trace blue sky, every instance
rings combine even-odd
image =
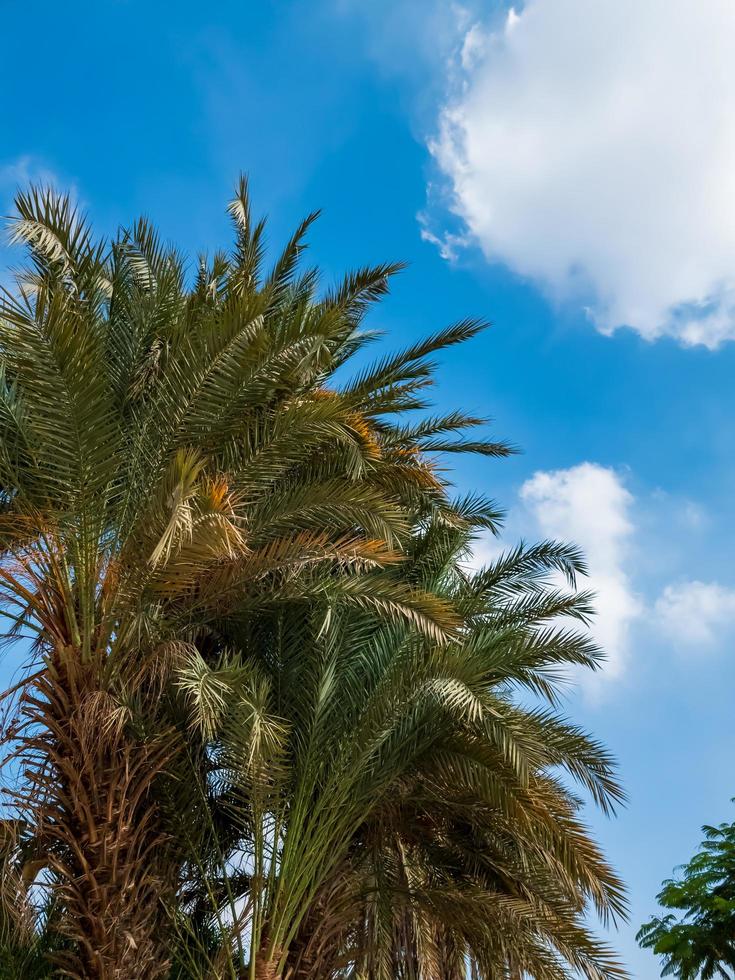
[[[654,958],[636,949],[633,932],[652,911],[660,882],[699,842],[699,825],[732,817],[735,584],[732,502],[735,489],[735,184],[735,71],[730,64],[735,22],[728,3],[679,0],[533,0],[512,12],[494,0],[374,0],[368,5],[355,0],[159,5],[139,0],[61,5],[40,1],[30,8],[3,0],[5,44],[0,76],[0,204],[7,213],[16,183],[41,176],[70,188],[105,232],[143,212],[183,249],[192,252],[221,245],[229,232],[223,209],[239,170],[249,172],[256,206],[269,214],[272,241],[282,240],[301,216],[318,206],[324,212],[311,237],[313,256],[331,276],[357,264],[397,258],[411,263],[375,319],[396,346],[465,315],[487,316],[494,329],[445,358],[437,402],[493,416],[495,433],[521,446],[524,454],[505,462],[459,461],[456,482],[492,494],[509,509],[507,539],[553,534],[575,539],[587,549],[601,609],[596,631],[611,653],[608,669],[570,694],[568,711],[607,741],[619,757],[631,804],[615,822],[589,817],[630,887],[633,920],[614,939],[636,978],[658,977]]]

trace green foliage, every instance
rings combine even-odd
[[[31,259],[0,303],[0,611],[9,622],[8,640],[31,637],[35,669],[8,702],[8,737],[22,765],[9,795],[20,833],[7,851],[2,883],[7,909],[0,958],[10,972],[50,969],[75,978],[362,980],[463,980],[468,964],[477,978],[530,976],[559,980],[574,970],[593,980],[624,976],[612,953],[591,934],[585,918],[590,908],[613,920],[626,912],[622,886],[583,826],[579,790],[608,812],[622,800],[613,761],[603,746],[559,714],[559,691],[569,668],[596,669],[602,657],[584,631],[593,603],[576,582],[586,569],[577,549],[554,542],[517,546],[477,573],[466,565],[476,536],[501,527],[499,507],[473,494],[455,501],[434,453],[469,452],[502,459],[512,448],[486,436],[486,421],[459,411],[427,417],[435,354],[475,336],[483,324],[467,319],[350,374],[350,361],[373,340],[363,320],[400,265],[358,269],[334,288],[320,289],[318,271],[302,268],[309,216],[267,269],[263,223],[253,221],[244,180],[232,203],[235,247],[201,261],[191,282],[184,261],[144,220],[101,243],[68,199],[38,188],[19,195],[12,233]]]
[[[659,905],[676,912],[653,918],[640,929],[637,937],[640,945],[663,957],[662,976],[673,976],[686,980],[709,980],[714,977],[731,978],[735,975],[735,823],[724,823],[717,826],[703,826],[704,839],[701,848],[689,862],[681,868],[679,878],[666,880],[657,898]]]

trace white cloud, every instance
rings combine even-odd
[[[522,485],[520,496],[543,536],[575,543],[584,550],[590,573],[587,584],[596,594],[596,617],[592,627],[592,633],[607,655],[604,673],[606,677],[619,677],[625,669],[631,622],[642,612],[642,605],[633,590],[626,568],[634,526],[630,516],[634,499],[615,470],[593,463],[586,462],[568,469],[538,472]],[[594,687],[598,686],[599,676],[587,679]]]
[[[432,150],[451,187],[454,208],[489,257],[536,281],[555,299],[585,305],[595,325],[605,334],[624,324],[650,339],[669,334],[685,345],[716,346],[735,337],[735,58],[735,4],[726,0],[531,0],[519,11],[511,11],[500,30],[475,23],[465,28],[448,76],[456,92],[443,109]]]
[[[731,589],[714,582],[690,581],[667,586],[655,603],[655,618],[660,631],[678,646],[697,647],[711,647],[726,634],[731,634],[735,625],[735,589]]]
[[[58,186],[58,180],[54,172],[41,163],[38,159],[30,155],[24,155],[0,165],[0,191],[4,195],[8,193],[12,194],[19,188],[23,189],[32,183],[54,186]]]
[[[416,217],[420,227],[420,235],[422,240],[428,242],[437,248],[442,258],[450,262],[454,262],[458,255],[459,251],[470,243],[469,235],[463,234],[454,234],[447,231],[438,236],[430,226],[429,219],[425,211],[419,211]]]
[[[669,562],[681,563],[681,550],[667,553],[661,535],[664,522],[668,539],[672,527],[697,535],[708,527],[711,517],[695,501],[675,499],[659,489],[642,501],[634,498],[618,471],[597,463],[586,462],[564,469],[535,472],[519,489],[519,503],[510,510],[508,528],[500,540],[488,534],[479,536],[467,565],[475,571],[495,559],[521,537],[533,541],[543,537],[577,544],[585,555],[590,575],[579,583],[594,592],[596,614],[589,631],[607,656],[601,672],[573,671],[573,677],[595,701],[609,690],[609,682],[624,677],[629,667],[631,649],[644,638],[655,639],[654,648],[676,648],[687,652],[728,647],[735,643],[735,589],[713,581],[684,580],[660,586],[661,573],[670,573]],[[646,566],[646,555],[663,553],[663,564],[656,564],[652,581],[650,564]],[[650,525],[651,514],[657,515],[658,524]]]
[[[477,536],[472,545],[470,553],[465,562],[463,563],[466,569],[472,572],[476,572],[486,567],[497,559],[507,550],[507,546],[497,537],[489,531],[484,531]]]
[[[0,165],[0,187],[4,189],[9,186],[26,184],[30,180],[33,166],[33,161],[31,157],[26,155]]]

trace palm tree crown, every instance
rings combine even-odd
[[[9,623],[8,638],[31,637],[34,663],[24,683],[8,696],[15,709],[6,733],[18,760],[4,855],[4,887],[16,908],[31,910],[38,892],[48,897],[41,923],[24,930],[18,913],[7,920],[6,960],[50,964],[70,977],[275,977],[462,977],[468,965],[480,977],[562,977],[569,966],[591,977],[622,976],[610,954],[591,937],[582,919],[590,902],[605,916],[623,913],[621,886],[578,820],[579,804],[558,774],[563,769],[606,808],[621,798],[609,756],[597,743],[555,714],[557,670],[567,663],[595,667],[600,655],[581,633],[560,625],[560,616],[586,620],[591,603],[574,585],[584,563],[574,549],[549,543],[513,550],[476,575],[463,566],[475,533],[498,528],[498,510],[482,498],[452,499],[432,454],[465,451],[503,457],[507,444],[464,435],[485,422],[460,412],[426,417],[433,353],[474,336],[483,324],[466,320],[348,376],[344,366],[373,339],[362,323],[398,265],[362,269],[326,292],[301,261],[309,216],[268,271],[264,271],[264,223],[253,221],[244,179],[230,207],[235,249],[201,260],[191,284],[182,259],[142,220],[109,243],[99,242],[68,199],[38,188],[19,195],[12,233],[31,258],[0,306],[0,604]],[[525,709],[514,693],[520,685],[549,702],[548,708]],[[46,961],[36,955],[41,935],[48,946]]]

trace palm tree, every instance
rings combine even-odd
[[[293,800],[278,875],[264,852],[284,829],[272,824],[272,799],[291,722],[272,714],[266,654],[294,657],[300,640],[333,645],[338,625],[355,615],[353,631],[394,629],[431,637],[439,646],[459,628],[460,618],[447,600],[422,589],[391,570],[410,543],[415,513],[429,512],[452,519],[445,486],[426,454],[457,449],[505,456],[507,446],[460,436],[479,421],[459,413],[402,428],[384,421],[396,413],[421,407],[432,372],[430,354],[471,337],[482,325],[464,321],[359,374],[340,388],[333,375],[371,339],[359,329],[368,307],[384,293],[395,265],[361,270],[320,294],[317,273],[299,265],[311,216],[302,223],[269,273],[263,273],[264,223],[253,223],[245,181],[230,207],[236,238],[233,252],[202,259],[189,286],[183,260],[142,220],[109,243],[98,241],[69,199],[39,188],[18,195],[12,233],[31,258],[0,306],[0,598],[10,640],[30,639],[30,663],[23,683],[5,697],[16,709],[5,735],[17,758],[10,803],[39,869],[36,884],[52,896],[56,969],[84,978],[164,977],[170,969],[171,933],[195,861],[192,847],[211,831],[195,823],[194,841],[173,832],[189,793],[180,775],[206,769],[223,704],[231,715],[235,689],[244,789],[233,790],[253,832],[255,879],[273,878],[267,906],[253,887],[254,948],[267,950],[264,963],[281,962],[295,923],[317,893],[322,879],[312,873],[291,888],[306,848],[312,870],[335,840],[354,833],[358,811],[339,811],[340,799],[354,791],[367,807],[367,788],[343,782],[321,792],[321,811],[311,809],[308,769]],[[310,677],[292,663],[304,682],[329,686],[329,672]]]
[[[582,632],[559,624],[562,616],[586,622],[591,598],[573,588],[584,563],[575,549],[550,543],[514,549],[474,575],[462,565],[475,531],[498,526],[493,503],[469,497],[442,514],[424,515],[409,542],[400,575],[416,589],[441,596],[462,618],[462,629],[448,641],[403,622],[382,624],[350,608],[326,618],[323,604],[309,620],[289,621],[283,611],[255,632],[236,627],[227,640],[239,657],[183,679],[196,727],[210,738],[209,769],[198,782],[217,830],[188,883],[189,927],[202,936],[229,904],[227,943],[242,929],[247,930],[250,977],[456,980],[523,976],[559,980],[574,971],[595,980],[625,976],[612,954],[592,936],[585,918],[590,907],[613,919],[626,913],[622,887],[579,819],[580,804],[560,774],[573,778],[606,810],[622,799],[610,757],[600,745],[556,714],[560,670],[570,666],[597,667],[600,654]],[[547,707],[527,707],[518,698],[519,688],[547,702]],[[562,572],[570,588],[558,589],[552,577]],[[397,435],[387,425],[380,436],[389,442]]]

